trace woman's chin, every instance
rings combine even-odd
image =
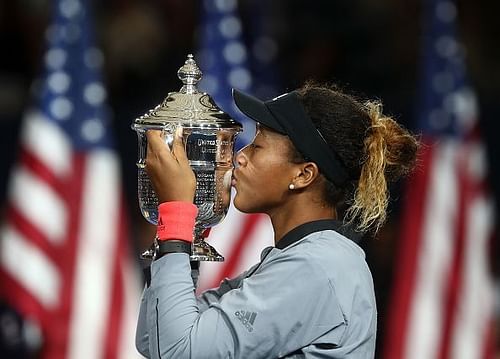
[[[237,191],[233,199],[233,204],[236,209],[240,211],[245,213],[244,209],[243,211],[244,206],[241,205],[241,202],[238,194]]]
[[[243,213],[253,213],[253,211],[249,208],[248,203],[245,206],[245,201],[242,200],[241,196],[237,195],[239,194],[237,192],[235,196],[233,199],[233,204],[235,208],[239,211]]]

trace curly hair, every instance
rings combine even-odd
[[[417,139],[393,119],[383,114],[381,103],[373,101],[362,103],[352,96],[344,93],[336,87],[309,82],[297,90],[300,99],[306,111],[316,127],[347,170],[351,180],[340,188],[325,178],[324,196],[327,203],[336,208],[345,208],[345,220],[349,223],[356,221],[356,229],[363,232],[372,229],[376,232],[385,221],[388,202],[388,183],[410,172],[415,163],[419,143]],[[295,153],[293,157],[300,157],[300,153]]]

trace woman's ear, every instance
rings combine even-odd
[[[310,186],[316,179],[319,175],[319,170],[315,162],[306,162],[299,164],[297,172],[295,178],[293,179],[293,183],[296,189],[304,188]]]

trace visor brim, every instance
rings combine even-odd
[[[275,118],[270,111],[264,102],[250,95],[244,93],[236,89],[233,89],[233,98],[236,105],[241,112],[253,120],[273,130],[282,134],[286,134],[285,130]]]

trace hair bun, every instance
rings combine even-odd
[[[365,148],[369,149],[367,155],[377,155],[383,163],[384,172],[388,181],[394,181],[409,173],[414,165],[418,148],[418,141],[409,132],[390,117],[383,115],[382,110],[382,104],[375,102],[369,102],[365,104],[369,116],[371,120],[370,134],[366,139],[365,144]]]

